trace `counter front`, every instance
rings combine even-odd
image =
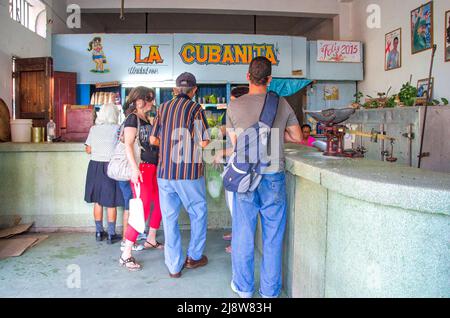
[[[365,159],[349,159],[326,157],[311,148],[287,144],[286,150],[288,214],[284,259],[284,285],[288,295],[295,297],[448,297],[450,292],[450,175]],[[261,241],[259,232],[259,246]]]
[[[77,231],[94,231],[92,211],[93,205],[84,202],[84,190],[89,157],[84,151],[84,145],[80,143],[0,143],[0,224],[11,224],[16,216],[20,216],[23,223],[34,222],[33,230],[40,231],[72,230]],[[225,203],[223,187],[218,177],[219,173],[211,166],[206,165],[206,174],[208,210],[208,227],[213,228],[229,228],[231,224],[230,216]],[[189,219],[186,213],[181,213],[180,225],[183,229],[189,226]],[[121,207],[119,209],[117,224],[121,226]]]

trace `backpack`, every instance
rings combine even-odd
[[[268,92],[266,95],[264,105],[258,122],[244,131],[238,136],[234,151],[230,157],[222,175],[224,187],[227,191],[241,193],[253,192],[258,186],[262,178],[261,174],[264,168],[268,167],[271,163],[265,157],[267,153],[268,143],[270,136],[270,131],[273,125],[277,112],[279,100],[279,96],[273,92]]]

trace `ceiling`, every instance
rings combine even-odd
[[[329,17],[300,17],[257,15],[209,14],[187,13],[154,12],[146,13],[126,13],[125,20],[119,20],[119,12],[82,12],[82,29],[70,30],[59,30],[55,33],[230,33],[253,34],[280,35],[305,36],[314,40],[317,34],[324,39],[333,39],[333,19]]]

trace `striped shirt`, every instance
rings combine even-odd
[[[160,142],[158,170],[158,178],[173,180],[193,180],[198,179],[204,176],[204,167],[202,159],[202,149],[200,145],[200,141],[210,140],[207,120],[204,111],[200,105],[193,101],[186,95],[182,94],[160,106],[155,117],[153,129],[151,135],[159,138]]]

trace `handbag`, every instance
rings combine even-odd
[[[129,201],[129,215],[128,224],[133,227],[136,231],[140,233],[144,233],[145,229],[145,223],[144,208],[143,203],[140,197],[140,185],[138,182],[137,184],[133,184],[135,190],[136,198]]]
[[[124,123],[121,127],[119,141],[115,149],[110,161],[108,165],[107,173],[108,177],[114,180],[119,181],[127,181],[131,180],[132,174],[132,168],[126,154],[126,146],[124,143]],[[140,143],[139,137],[140,127],[140,121],[137,117],[137,133],[134,145],[134,153],[135,159],[139,166],[141,150],[144,150]],[[132,115],[131,113],[127,118]]]

